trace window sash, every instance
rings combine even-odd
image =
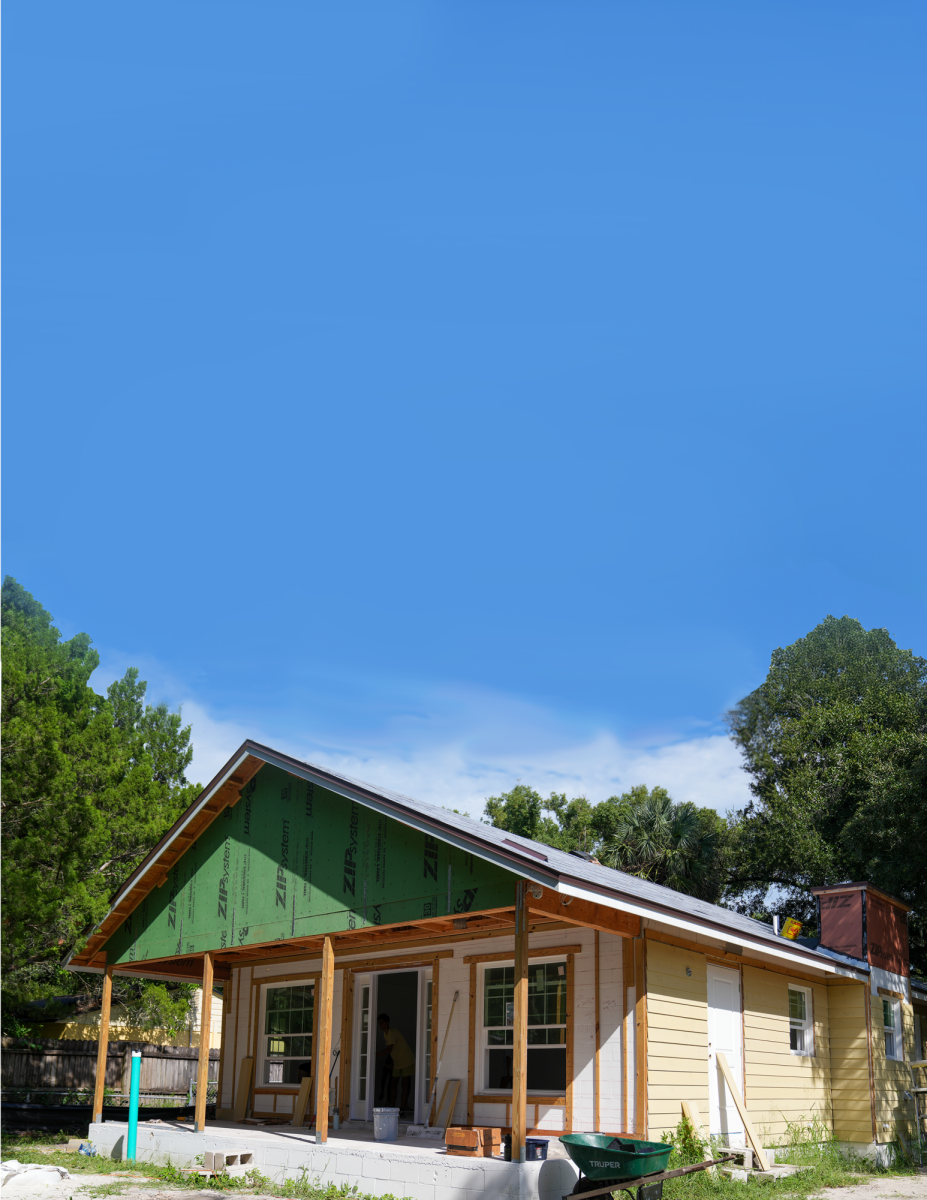
[[[814,1056],[812,997],[808,989],[796,987],[788,987],[788,1002],[790,1037],[790,1049],[792,1054],[803,1056]]]
[[[262,1078],[264,1084],[296,1088],[299,1083],[299,1064],[313,1061],[313,1037],[315,986],[313,982],[267,986],[265,991],[264,1004],[264,1026],[261,1044],[263,1061]]]
[[[540,963],[534,961],[529,965],[528,1040],[528,1081],[540,1076],[546,1085],[552,1071],[561,1072],[556,1058],[562,1058],[564,1086],[528,1087],[529,1094],[565,1094],[566,1051],[568,1035],[567,1024],[567,962],[554,960]],[[512,1047],[514,1038],[514,966],[486,966],[483,975],[483,1025],[480,1048],[482,1059],[482,1091],[489,1094],[504,1094],[512,1089],[510,1084],[491,1084],[492,1076],[504,1068],[506,1050]]]
[[[883,1013],[883,1028],[886,1057],[897,1061],[903,1060],[901,1033],[900,1006],[898,1001],[883,997],[882,1001]]]

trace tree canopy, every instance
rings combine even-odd
[[[87,633],[62,641],[49,613],[14,579],[7,576],[2,585],[2,810],[4,827],[2,892],[4,916],[3,962],[5,996],[14,1003],[74,988],[74,979],[59,970],[65,955],[77,945],[85,929],[104,915],[111,894],[194,798],[199,789],[184,776],[192,758],[189,727],[165,705],[145,704],[146,686],[132,667],[100,697],[88,684],[100,660]],[[137,997],[143,1013],[158,1019],[156,990],[142,987]],[[160,1018],[173,1012],[161,1005]]]
[[[639,786],[593,806],[584,796],[568,800],[565,793],[552,793],[546,801],[536,790],[520,783],[510,791],[486,800],[485,815],[495,827],[528,837],[563,851],[585,851],[604,864],[716,903],[720,897],[722,888],[722,864],[726,835],[726,822],[711,808],[699,808],[690,803],[674,803],[664,788]]]
[[[736,816],[728,881],[729,903],[743,911],[794,916],[815,928],[818,920],[811,886],[865,879],[912,905],[915,911],[909,919],[913,963],[924,970],[927,905],[927,660],[897,647],[885,629],[866,630],[856,619],[828,617],[805,637],[773,654],[766,681],[728,713],[732,738],[741,748],[754,799]]]

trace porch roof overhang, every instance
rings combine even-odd
[[[684,931],[735,942],[747,950],[826,973],[864,977],[859,969],[774,935],[771,927],[720,907],[495,828],[434,805],[424,803],[292,757],[249,739],[243,744],[113,896],[107,914],[90,933],[84,947],[68,956],[64,966],[72,970],[103,970],[101,951],[108,937],[153,888],[164,882],[173,863],[227,806],[238,802],[243,786],[267,763],[484,859],[536,885],[528,904],[533,920],[584,925],[634,937],[640,930],[640,920],[653,919]],[[195,968],[185,960],[178,971],[179,961],[126,964],[118,969],[121,973],[190,980]],[[291,939],[266,947],[247,947],[248,951],[279,956],[302,948],[311,953],[310,939]],[[449,921],[421,921],[405,935],[448,939]],[[398,939],[387,926],[365,931],[381,943]],[[216,969],[218,978],[229,973],[222,957],[234,962],[237,952],[224,956],[218,951]],[[495,925],[508,923],[501,910],[496,916]]]

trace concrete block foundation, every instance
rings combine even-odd
[[[579,1173],[555,1137],[550,1140],[548,1161],[520,1164],[506,1163],[500,1158],[467,1158],[447,1155],[443,1143],[405,1137],[390,1143],[376,1143],[367,1123],[351,1123],[329,1133],[329,1142],[317,1146],[313,1132],[286,1127],[245,1127],[228,1122],[210,1123],[202,1134],[180,1122],[144,1122],[138,1124],[137,1157],[142,1161],[181,1167],[194,1166],[208,1154],[230,1156],[250,1154],[252,1168],[276,1182],[308,1176],[325,1184],[356,1186],[360,1192],[416,1200],[560,1200],[573,1189]],[[125,1154],[126,1125],[122,1122],[104,1122],[90,1126],[89,1137],[101,1155],[122,1161]]]

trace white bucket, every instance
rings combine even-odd
[[[374,1129],[374,1139],[378,1141],[392,1141],[398,1139],[399,1108],[387,1107],[375,1107],[373,1111]]]

